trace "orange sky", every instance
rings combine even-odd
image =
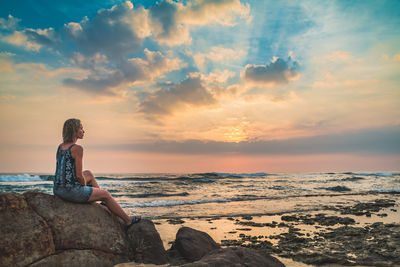
[[[303,1],[298,3],[230,0],[226,1],[143,1],[110,3],[88,2],[85,9],[77,10],[67,2],[56,1],[45,6],[15,5],[14,1],[6,1],[0,15],[0,172],[54,172],[56,146],[61,142],[62,123],[69,118],[80,118],[87,134],[79,143],[85,147],[84,167],[98,173],[155,172],[292,172],[315,171],[396,171],[400,165],[400,59],[399,40],[400,19],[395,11],[400,7],[397,1],[345,3],[338,1],[323,2]],[[46,18],[36,13],[42,9],[48,10]]]

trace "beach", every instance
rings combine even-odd
[[[396,172],[373,173],[363,172],[336,173],[282,173],[278,174],[260,173],[142,174],[108,174],[96,175],[100,187],[108,190],[130,215],[138,214],[153,221],[162,239],[165,248],[169,249],[177,231],[182,226],[187,226],[207,233],[223,247],[242,246],[254,248],[277,257],[288,266],[307,266],[333,264],[337,265],[380,266],[395,266],[400,264],[400,194],[400,174]],[[0,179],[0,191],[22,193],[28,191],[40,191],[52,195],[52,174],[1,174]]]

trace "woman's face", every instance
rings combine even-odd
[[[78,130],[77,137],[79,139],[83,139],[85,131],[84,132],[83,127],[84,126],[80,125]]]

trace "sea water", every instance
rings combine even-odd
[[[100,187],[109,191],[117,201],[130,215],[137,214],[150,219],[181,218],[229,217],[251,215],[271,215],[322,209],[324,205],[329,205],[351,201],[357,201],[357,196],[369,197],[379,194],[395,194],[400,193],[400,172],[383,172],[371,173],[367,172],[293,173],[262,173],[201,173],[179,174],[98,174],[96,178]],[[53,195],[53,175],[47,174],[0,174],[0,192],[15,192],[38,191]]]

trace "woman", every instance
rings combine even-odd
[[[135,216],[129,217],[119,204],[118,204],[107,190],[100,189],[94,176],[91,171],[88,170],[82,171],[82,166],[83,150],[82,146],[75,144],[78,139],[82,139],[84,135],[83,127],[79,119],[69,119],[64,123],[63,130],[63,143],[59,145],[57,152],[57,163],[53,190],[54,194],[65,200],[74,202],[83,203],[98,201],[102,201],[110,210],[112,212],[123,220],[127,226],[129,226],[139,221],[141,217]]]

